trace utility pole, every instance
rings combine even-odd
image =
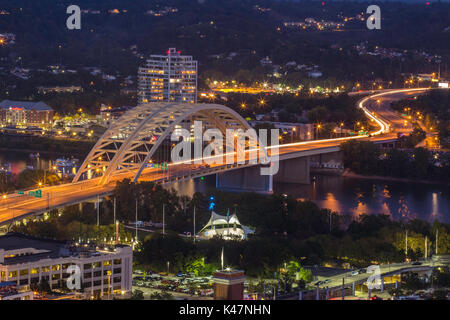
[[[438,253],[438,228],[436,231],[436,256]]]
[[[196,229],[196,209],[194,205],[193,218],[193,229],[194,227],[193,234],[194,241],[195,243]]]
[[[163,235],[165,235],[165,204],[163,204]]]
[[[137,242],[138,236],[138,201],[136,198],[136,214],[135,233],[136,233],[135,238]]]
[[[98,194],[97,201],[97,226],[99,226],[99,209],[100,203],[99,196]]]
[[[114,225],[116,222],[116,199],[114,196],[114,202],[113,213]]]
[[[407,260],[408,248],[408,231],[406,230],[405,245],[405,254]]]
[[[329,216],[329,220],[330,234],[332,230],[332,212],[330,212]]]
[[[428,254],[427,249],[427,236],[425,236],[425,251],[424,249],[425,255],[425,261],[427,258],[427,254],[428,256],[427,252]]]

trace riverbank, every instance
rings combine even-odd
[[[450,182],[434,181],[419,179],[414,179],[400,178],[387,176],[367,175],[363,175],[352,172],[350,169],[346,169],[342,174],[341,176],[344,177],[360,179],[375,180],[393,181],[400,182],[409,182],[426,184],[443,185],[450,185]]]
[[[94,145],[95,143],[90,141],[74,140],[32,136],[22,137],[16,136],[0,135],[0,150],[4,152],[12,152],[35,153],[54,155],[55,154],[67,156],[78,156],[83,158],[87,155]]]

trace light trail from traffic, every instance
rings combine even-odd
[[[125,178],[133,177],[133,173],[123,173],[113,177],[111,183],[104,185],[98,185],[99,177],[74,183],[46,187],[42,188],[43,198],[32,198],[26,195],[11,194],[0,200],[0,224],[33,214],[47,211],[51,208],[55,208],[92,199],[100,195],[104,195],[112,192],[116,182]],[[338,147],[342,141],[357,139],[368,139],[372,141],[387,141],[397,138],[396,127],[391,127],[388,122],[392,122],[397,116],[393,111],[388,111],[386,117],[390,118],[385,121],[374,115],[366,105],[371,99],[378,97],[382,98],[397,94],[407,94],[413,92],[425,91],[430,88],[421,88],[417,89],[402,89],[389,91],[368,96],[359,101],[358,105],[368,117],[374,120],[380,126],[379,130],[368,135],[298,142],[267,147],[268,152],[277,147],[280,155],[285,155],[305,151],[330,147]],[[160,172],[156,169],[147,169],[142,173],[141,180],[169,183],[187,175],[193,177],[215,173],[219,170],[225,171],[231,169],[224,165],[217,165],[210,168],[202,168],[194,165],[187,168],[184,164],[190,164],[196,160],[205,160],[206,158],[200,159],[192,159],[188,161],[168,164],[170,171]],[[237,155],[234,152],[227,155]],[[217,156],[222,158],[227,154]],[[246,152],[256,151],[252,149]]]

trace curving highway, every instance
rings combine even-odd
[[[113,177],[107,185],[98,185],[99,178],[77,182],[41,188],[42,192],[42,198],[35,198],[27,195],[9,194],[0,199],[0,224],[6,224],[23,217],[44,212],[51,208],[55,208],[95,199],[99,196],[110,195],[115,186],[116,181],[134,177],[129,172]],[[386,91],[370,95],[361,99],[358,104],[368,117],[378,125],[379,129],[368,136],[359,136],[340,138],[309,141],[279,145],[278,150],[280,157],[303,151],[316,151],[320,153],[320,149],[324,149],[332,147],[336,148],[344,141],[354,139],[360,139],[378,142],[395,140],[399,132],[409,132],[413,129],[410,123],[405,126],[404,120],[390,109],[389,105],[393,101],[420,94],[429,89],[421,88],[419,89],[402,89]],[[142,173],[140,180],[168,183],[177,179],[188,179],[221,171],[230,170],[231,166],[213,165],[209,167],[183,163],[169,164],[168,171],[162,172],[157,169],[147,169]],[[267,147],[269,155],[274,152],[275,147]]]

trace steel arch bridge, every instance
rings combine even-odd
[[[113,123],[97,142],[84,161],[73,180],[73,183],[85,179],[88,173],[101,175],[98,184],[103,185],[107,184],[113,176],[130,172],[133,176],[133,182],[136,182],[154,154],[174,129],[182,127],[189,129],[193,121],[202,121],[203,129],[219,129],[225,137],[227,129],[251,129],[250,125],[237,113],[228,107],[217,104],[198,104],[159,102],[154,102],[140,105],[126,112],[123,116]],[[254,146],[260,146],[264,151],[265,162],[268,158],[265,148],[256,137],[250,137]]]

